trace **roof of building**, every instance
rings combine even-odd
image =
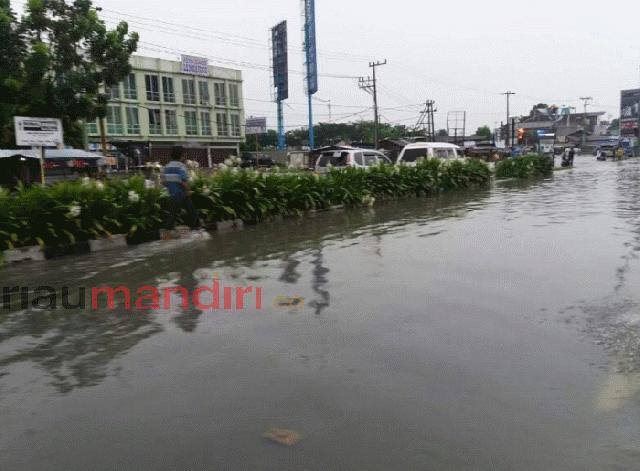
[[[4,158],[21,157],[36,159],[39,159],[39,156],[37,152],[32,150],[27,149],[23,149],[11,150],[0,149],[0,159]]]
[[[103,155],[98,153],[85,151],[80,149],[45,149],[45,158],[50,159],[98,159],[103,158]]]

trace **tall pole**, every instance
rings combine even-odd
[[[312,151],[315,147],[315,139],[313,123],[313,113],[312,96],[310,93],[308,96],[308,106],[309,128],[309,147]]]
[[[582,147],[584,147],[586,143],[587,123],[587,113],[588,105],[590,104],[589,102],[593,100],[593,97],[580,97],[580,98],[584,103],[584,109],[583,126],[582,143]]]
[[[587,109],[590,103],[589,102],[593,100],[593,97],[580,97],[580,101],[581,99],[584,103],[584,111],[585,117],[586,119]]]
[[[376,150],[378,148],[379,140],[379,115],[378,110],[377,91],[377,87],[376,68],[388,64],[386,59],[382,62],[378,61],[369,63],[369,67],[373,69],[373,89],[374,111],[374,146]]]
[[[286,150],[286,141],[284,127],[284,120],[283,101],[278,99],[277,104],[278,131],[277,146],[278,150]]]
[[[510,137],[510,133],[508,128],[511,122],[510,117],[510,98],[511,96],[516,94],[517,93],[510,91],[508,91],[502,94],[502,95],[506,96],[507,110],[507,117],[506,121],[507,125],[507,132],[506,147],[509,147],[510,145],[509,141]],[[512,146],[513,142],[511,142]]]

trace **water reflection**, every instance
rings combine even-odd
[[[321,247],[313,251],[313,258],[312,263],[313,267],[312,274],[312,289],[318,296],[316,299],[312,300],[309,304],[314,310],[316,316],[320,315],[323,310],[327,309],[330,305],[330,294],[327,288],[328,282],[328,274],[330,271],[324,264],[324,260],[322,247]]]
[[[134,290],[144,284],[161,288],[183,286],[190,291],[220,275],[238,284],[257,282],[267,276],[284,284],[295,285],[308,274],[312,291],[316,296],[308,303],[317,317],[330,307],[329,273],[325,253],[326,245],[331,242],[362,240],[377,258],[382,256],[382,237],[404,232],[409,224],[419,227],[429,221],[459,218],[482,208],[491,195],[487,189],[479,192],[464,192],[436,198],[391,202],[373,209],[323,213],[312,219],[288,220],[278,224],[264,225],[239,233],[217,235],[211,240],[186,244],[179,241],[156,243],[128,250],[122,253],[63,259],[26,265],[6,267],[0,271],[0,286],[35,286],[55,283],[73,290],[80,287],[125,285]],[[44,370],[59,393],[68,393],[74,389],[97,385],[111,374],[115,374],[114,360],[123,357],[142,341],[167,330],[164,317],[169,316],[170,321],[185,333],[194,333],[202,320],[203,312],[194,307],[182,308],[179,302],[173,302],[177,308],[167,312],[130,313],[120,306],[111,312],[14,310],[0,315],[0,377],[3,382],[9,380],[12,369],[29,362]]]

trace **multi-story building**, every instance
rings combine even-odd
[[[137,161],[166,161],[174,145],[183,145],[189,158],[198,161],[204,166],[220,162],[230,155],[238,155],[240,142],[244,140],[244,115],[241,71],[211,66],[203,59],[184,55],[181,62],[148,57],[133,56],[131,60],[132,71],[120,84],[105,91],[109,99],[105,127],[107,143]],[[99,148],[101,142],[100,127],[98,121],[87,123],[87,133],[90,147]]]

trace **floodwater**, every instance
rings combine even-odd
[[[265,224],[237,233],[214,235],[210,241],[157,243],[120,252],[10,267],[0,270],[0,286],[69,287],[74,299],[77,288],[112,285],[197,288],[217,277],[223,286],[249,285],[263,290],[261,310],[249,295],[244,310],[200,310],[179,305],[146,312],[127,311],[120,300],[115,312],[22,308],[0,311],[0,469],[7,470],[246,470],[420,470],[640,470],[640,161],[600,162],[588,157],[577,160],[577,168],[536,183],[500,183],[490,190],[379,205],[373,209],[324,213],[312,218]],[[273,427],[294,430],[302,439],[288,448],[262,436]]]

